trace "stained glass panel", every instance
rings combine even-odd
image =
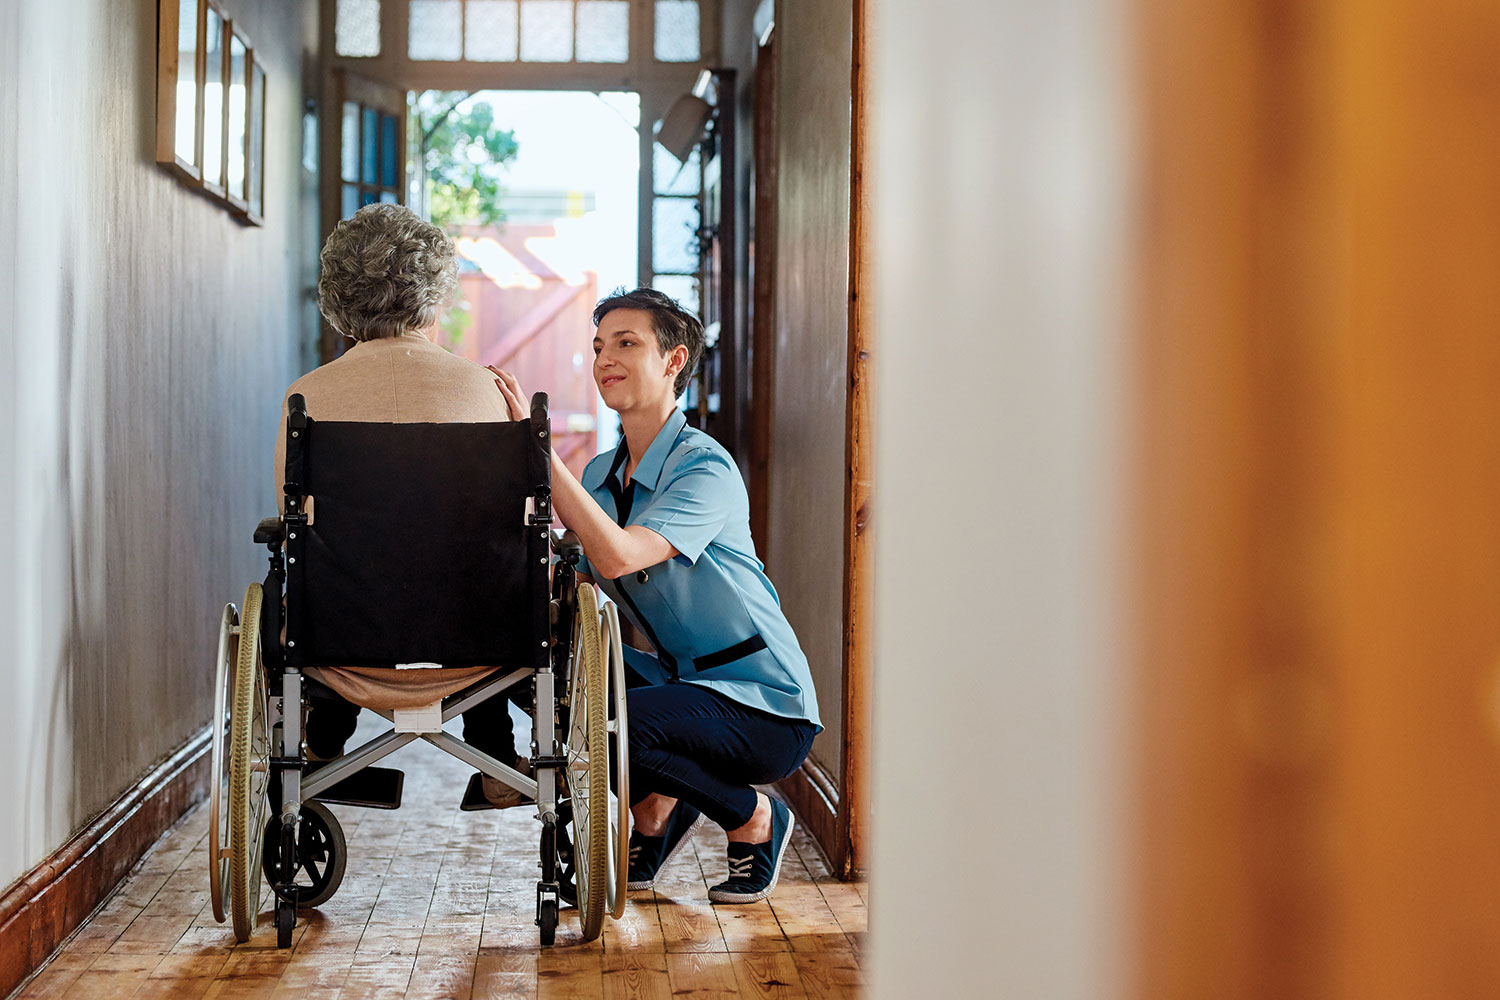
[[[363,183],[373,185],[377,183],[377,170],[378,114],[376,110],[371,108],[363,108],[362,113],[360,141],[361,145],[361,179]]]
[[[533,62],[568,62],[573,57],[573,5],[571,0],[521,0],[521,60]]]
[[[466,6],[464,58],[473,61],[513,61],[517,59],[518,43],[518,0],[469,0]]]
[[[697,315],[699,308],[698,279],[691,275],[656,275],[652,281],[652,287],[671,297],[684,309]]]
[[[697,0],[655,0],[655,30],[654,47],[655,59],[664,62],[695,62],[700,58],[699,7]]]
[[[660,144],[653,144],[653,186],[656,194],[697,195],[700,188],[700,151],[698,147],[693,148],[686,163],[681,163]]]
[[[653,270],[657,272],[694,273],[698,267],[698,258],[695,244],[700,215],[696,199],[658,197],[653,200]]]
[[[335,21],[335,49],[338,56],[359,57],[372,57],[380,55],[380,0],[338,0]]]
[[[385,187],[395,187],[399,184],[397,129],[397,119],[391,115],[382,115],[381,120],[381,172],[380,184]]]
[[[622,63],[627,61],[629,56],[629,3],[624,0],[579,0],[576,15],[576,59],[581,62]]]
[[[359,181],[359,105],[354,102],[345,102],[343,106],[341,142],[341,178],[346,181]]]
[[[463,12],[460,0],[411,0],[409,11],[409,57],[414,60],[457,60],[461,58],[463,43],[462,30]]]

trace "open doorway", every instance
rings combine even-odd
[[[591,376],[592,309],[600,296],[617,287],[637,285],[640,97],[630,92],[500,91],[453,92],[428,90],[408,94],[409,181],[407,204],[453,236],[460,257],[459,295],[443,323],[443,345],[465,358],[514,371],[525,388],[549,392],[555,447],[575,475],[598,452],[615,446],[619,429],[602,404]]]

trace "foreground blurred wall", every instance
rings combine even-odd
[[[301,367],[302,298],[300,209],[303,53],[313,6],[278,0],[233,0],[230,13],[246,30],[267,73],[266,226],[250,229],[155,166],[156,2],[98,3],[87,0],[0,4],[0,426],[0,677],[0,799],[9,818],[0,827],[0,884],[7,883],[49,854],[167,753],[207,723],[218,610],[264,570],[248,535],[267,509],[277,400]]]
[[[1133,181],[1127,129],[1130,87],[1122,6],[1113,0],[1061,0],[1057,3],[871,0],[868,182],[872,185],[876,386],[874,857],[871,866],[871,995],[881,1000],[919,997],[1108,998],[1123,995],[1127,961],[1122,878],[1129,830],[1123,804],[1126,643],[1122,641],[1120,561],[1126,527],[1121,470],[1129,374],[1125,360],[1128,197]]]
[[[1482,0],[1149,0],[1140,4],[1145,156],[1141,242],[1142,463],[1139,689],[1142,695],[1141,882],[1135,913],[1143,942],[1139,996],[1159,1000],[1360,1000],[1500,996],[1500,364],[1500,5]]]

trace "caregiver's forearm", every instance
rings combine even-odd
[[[677,550],[656,531],[637,525],[620,527],[599,505],[562,462],[554,450],[551,458],[553,505],[566,526],[576,534],[591,565],[602,578],[615,579],[661,563],[677,555]]]

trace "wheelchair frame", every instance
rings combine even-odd
[[[566,842],[559,806],[557,777],[580,767],[564,736],[569,726],[568,684],[574,664],[579,606],[575,566],[582,551],[571,535],[554,539],[550,489],[550,430],[545,393],[533,397],[530,426],[537,430],[528,471],[533,488],[526,502],[526,557],[531,566],[549,565],[555,544],[559,557],[550,586],[533,586],[530,610],[535,635],[544,636],[531,664],[501,671],[441,700],[443,723],[530,678],[533,685],[532,778],[444,731],[398,732],[393,728],[309,773],[303,738],[304,660],[297,642],[304,636],[301,602],[288,600],[283,623],[282,594],[303,584],[309,517],[303,508],[309,419],[302,396],[293,394],[288,403],[286,476],[281,517],[262,520],[253,539],[270,550],[259,620],[230,628],[233,605],[225,609],[224,638],[258,624],[268,696],[265,726],[270,742],[266,792],[273,815],[265,825],[261,851],[275,850],[280,881],[273,881],[278,947],[290,946],[300,891],[294,878],[301,867],[299,836],[306,803],[404,746],[422,739],[534,800],[541,825],[540,874],[536,889],[536,921],[543,946],[552,943],[559,915],[562,886],[558,841]],[[624,911],[625,833],[609,828],[608,887],[605,912],[617,919]],[[605,656],[612,656],[623,700],[623,674],[616,616],[601,615]],[[626,752],[622,699],[615,722],[616,747],[604,767],[623,782]],[[252,845],[251,866],[256,898],[263,861]],[[233,853],[210,843],[212,866]],[[236,937],[245,941],[249,932],[236,913]],[[367,709],[395,723],[393,710]],[[216,804],[224,775],[214,774]],[[615,819],[623,825],[627,807],[621,804]],[[222,868],[211,870],[219,893]],[[213,724],[228,727],[234,722],[221,715]],[[221,911],[221,896],[215,896],[215,914]],[[623,785],[619,788],[622,804],[628,794]],[[250,820],[250,837],[260,836]],[[221,639],[220,664],[226,659]],[[334,838],[342,849],[342,833]]]

